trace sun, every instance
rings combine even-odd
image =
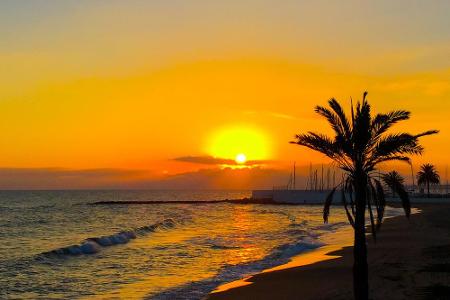
[[[237,154],[235,158],[236,163],[240,164],[244,164],[247,160],[246,155],[242,153],[238,154]]]
[[[244,164],[250,159],[253,161],[264,160],[269,159],[271,154],[270,151],[271,148],[268,135],[259,128],[248,125],[232,125],[230,126],[225,126],[212,132],[205,149],[207,154],[214,157],[233,160],[238,164]]]

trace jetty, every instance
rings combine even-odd
[[[257,198],[259,199],[251,198],[244,198],[240,199],[235,199],[213,200],[182,200],[166,201],[154,200],[156,201],[148,200],[140,200],[136,201],[130,200],[105,201],[98,201],[89,204],[91,205],[149,205],[182,204],[198,204],[196,205],[213,204],[227,203],[232,204],[282,204],[274,202],[272,198]]]

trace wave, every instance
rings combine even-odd
[[[339,222],[335,223],[328,223],[319,225],[311,228],[311,230],[316,231],[334,231],[340,228],[349,224],[348,222]]]
[[[85,254],[94,254],[99,252],[102,248],[121,244],[125,244],[138,237],[138,236],[142,236],[154,231],[158,228],[167,229],[171,228],[175,226],[175,221],[172,219],[166,219],[151,225],[149,225],[140,227],[132,230],[122,231],[111,235],[105,236],[88,238],[79,244],[60,248],[46,252],[40,254],[43,256],[75,256]]]
[[[163,291],[155,295],[148,296],[144,299],[161,300],[184,299],[203,299],[207,294],[218,286],[226,282],[229,282],[240,279],[246,276],[257,273],[270,268],[287,263],[294,256],[306,251],[318,248],[325,244],[313,239],[305,238],[298,242],[290,244],[285,244],[276,248],[267,256],[260,260],[242,264],[234,265],[227,265],[223,267],[216,276],[202,280],[193,282],[187,284]]]
[[[347,225],[347,222],[341,222],[329,224],[325,224],[306,229],[307,220],[291,224],[285,233],[296,239],[296,242],[287,243],[274,248],[270,253],[263,258],[259,260],[237,265],[227,265],[222,267],[219,271],[216,276],[202,280],[193,282],[166,290],[154,295],[150,295],[145,299],[160,300],[183,299],[203,299],[213,290],[219,286],[227,282],[231,282],[274,267],[288,263],[291,258],[304,252],[319,248],[325,245],[319,238],[323,233],[337,230]],[[213,247],[217,246],[216,243]]]

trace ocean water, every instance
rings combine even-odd
[[[197,204],[113,205],[89,205],[95,201],[118,200],[209,200],[236,199],[250,196],[250,191],[0,191],[0,299],[200,299],[220,285],[289,261],[290,257],[321,246],[321,235],[348,225],[342,209],[333,207],[329,224],[322,224],[322,206],[237,205],[228,203]]]

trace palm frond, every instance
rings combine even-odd
[[[391,156],[379,157],[375,159],[368,159],[368,160],[365,166],[365,169],[369,172],[374,170],[376,165],[377,165],[384,162],[395,161],[400,161],[405,162],[409,164],[411,164],[411,160],[409,157],[400,155],[393,155]]]
[[[376,242],[376,229],[374,219],[371,202],[372,202],[374,195],[374,190],[370,183],[370,185],[368,189],[369,190],[367,194],[368,195],[367,200],[367,208],[369,213],[371,228],[372,236]]]
[[[439,184],[440,182],[440,177],[437,171],[433,165],[429,164],[424,164],[423,166],[422,164],[420,171],[417,173],[418,185],[433,184]]]
[[[437,134],[439,133],[439,130],[428,130],[430,131],[426,131],[422,133],[415,135],[416,139],[417,138],[430,135]]]
[[[356,112],[355,119],[353,127],[353,143],[356,151],[361,152],[365,149],[370,140],[371,136],[371,117],[370,113],[371,109],[369,104],[365,98],[367,94],[365,91],[362,103],[357,102],[357,107]]]
[[[333,130],[334,130],[335,134],[334,142],[336,147],[346,154],[350,154],[352,149],[352,145],[348,142],[351,140],[351,129],[345,114],[339,104],[335,99],[330,99],[329,104],[332,110],[321,106],[316,106],[315,111],[317,113],[326,119]]]
[[[401,200],[406,216],[409,217],[411,208],[410,209],[410,204],[408,192],[407,192],[403,183],[404,183],[404,178],[394,171],[387,174],[383,175],[383,180],[388,187],[392,189],[392,191],[398,195]]]
[[[384,190],[380,181],[374,179],[374,180],[376,187],[377,195],[378,199],[377,214],[377,230],[379,230],[381,226],[384,215],[385,208],[386,204]]]
[[[342,202],[344,206],[348,220],[352,227],[355,228],[354,218],[354,214],[353,217],[349,210],[348,207],[345,194],[345,190],[343,189],[341,189],[341,196]]]
[[[352,179],[349,175],[345,180],[344,187],[345,190],[349,195],[351,210],[353,216],[355,219],[355,205],[353,197],[353,184]]]
[[[375,140],[379,137],[395,124],[400,121],[407,120],[410,118],[410,112],[408,111],[403,110],[399,110],[397,111],[393,111],[386,114],[377,114],[373,120],[372,125],[372,130],[373,136]]]
[[[380,139],[379,141],[373,150],[371,160],[376,160],[385,157],[389,157],[398,155],[409,154],[413,154],[417,155],[422,153],[424,149],[418,142],[418,139],[414,136],[405,132],[400,134],[390,134]]]
[[[387,185],[390,187],[396,187],[396,186],[404,183],[404,179],[399,173],[395,171],[391,171],[391,172],[382,175],[382,178],[386,185]]]
[[[355,120],[355,115],[353,103],[352,97],[350,97],[351,105],[351,122],[352,128],[354,128]]]
[[[351,130],[350,123],[343,109],[339,103],[336,99],[332,98],[333,99],[329,100],[329,105],[333,110],[338,117],[340,121],[340,123],[344,133],[347,140],[351,139]]]
[[[402,203],[402,206],[404,210],[406,217],[409,218],[411,211],[411,206],[409,197],[408,193],[405,188],[403,184],[399,185],[396,191],[400,198]]]
[[[330,210],[330,207],[332,203],[334,196],[335,190],[336,192],[336,187],[332,189],[332,190],[328,195],[325,200],[325,202],[323,210],[323,215],[324,223],[328,223],[328,219]]]
[[[345,131],[338,116],[335,113],[328,109],[324,107],[320,106],[316,106],[315,111],[315,112],[323,117],[327,120],[329,124],[335,132],[337,137],[338,136],[340,135],[344,136],[346,135]]]
[[[330,158],[334,158],[338,151],[336,148],[332,139],[325,135],[312,132],[308,132],[307,134],[299,134],[294,137],[298,140],[290,142],[300,145],[304,146],[322,153]]]
[[[307,134],[299,134],[294,137],[298,140],[289,142],[292,143],[307,147],[316,151],[320,152],[338,163],[340,168],[350,172],[352,171],[352,165],[345,156],[342,152],[342,149],[329,137],[325,135],[312,132],[308,132]]]

